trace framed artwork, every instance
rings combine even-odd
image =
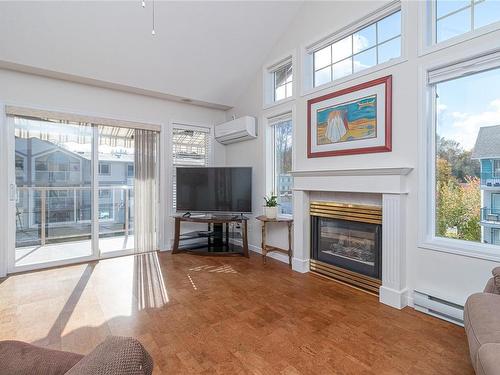
[[[392,150],[392,76],[387,76],[345,89],[312,99],[308,100],[308,158],[383,152],[388,152]]]

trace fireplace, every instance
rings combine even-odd
[[[363,289],[377,294],[381,284],[382,226],[382,212],[381,207],[375,206],[355,205],[330,202],[311,202],[310,210],[311,224],[311,260],[310,265],[311,271]]]

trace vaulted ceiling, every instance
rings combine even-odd
[[[151,0],[146,0],[146,7],[142,9],[140,1],[111,1],[107,2],[81,1],[50,2],[44,1],[27,2],[21,1],[0,1],[0,66],[58,76],[83,82],[87,79],[95,83],[157,95],[172,96],[225,106],[232,106],[261,68],[272,48],[299,10],[302,2],[225,2],[171,2],[155,1],[155,36],[151,36],[153,4]]]

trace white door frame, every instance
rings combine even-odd
[[[5,107],[4,103],[0,103],[0,212],[8,212],[9,206],[9,189],[8,166],[8,129],[5,112]],[[8,239],[9,231],[8,225],[9,219],[6,220],[4,215],[4,221],[0,223],[0,277],[6,277],[8,270],[9,238]]]
[[[7,155],[5,164],[8,172],[7,184],[8,194],[6,194],[8,202],[7,237],[7,245],[6,249],[7,255],[7,274],[41,269],[97,260],[99,256],[98,246],[94,245],[98,242],[98,236],[95,240],[93,230],[96,225],[92,225],[91,255],[67,259],[20,266],[15,266],[15,253],[16,221],[15,217],[16,213],[16,197],[15,154],[15,127],[13,122],[10,118],[6,116],[5,127],[7,130]],[[92,168],[92,198],[93,219],[97,213],[95,209],[95,203],[99,203],[94,199],[96,180],[97,168]],[[98,139],[93,138],[95,144]],[[92,155],[95,160],[94,153],[94,149]]]
[[[5,103],[0,102],[0,212],[7,212],[7,218],[3,225],[0,221],[0,278],[8,274],[86,262],[134,253],[133,249],[111,251],[100,255],[99,248],[99,225],[98,172],[98,125],[93,125],[92,178],[92,215],[93,223],[91,229],[92,236],[91,243],[91,254],[87,256],[55,261],[23,266],[15,266],[15,247],[16,225],[15,216],[16,212],[15,157],[15,142],[9,142],[14,139],[15,131],[13,123],[5,114]],[[166,176],[162,161],[165,155],[165,146],[167,133],[164,128],[160,126],[159,137],[158,175],[159,195],[157,204],[159,209],[165,200],[165,196],[161,189],[164,184]],[[163,216],[158,214],[157,220],[160,227],[157,246],[161,249],[164,245],[166,231],[163,226],[166,220]]]

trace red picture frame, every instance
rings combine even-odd
[[[392,151],[392,75],[389,75],[341,90],[315,98],[308,100],[307,105],[307,157],[310,158],[337,156],[349,155],[388,152]],[[380,146],[363,147],[339,150],[325,151],[312,151],[312,129],[311,122],[313,113],[311,108],[313,104],[351,93],[379,85],[385,85],[385,144]]]

